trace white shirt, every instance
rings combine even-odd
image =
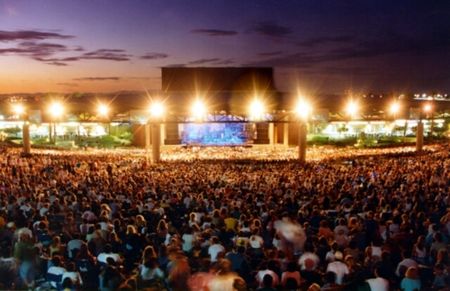
[[[369,285],[371,290],[374,291],[388,291],[389,289],[389,284],[388,280],[385,279],[380,277],[376,277],[378,278],[374,278],[366,280],[366,281]]]
[[[79,273],[77,272],[70,272],[66,271],[68,272],[64,272],[62,277],[62,281],[63,283],[66,278],[70,278],[71,280],[74,284],[78,284],[82,285],[83,284],[82,279]]]
[[[189,234],[183,234],[182,237],[183,242],[182,249],[182,250],[186,252],[190,252],[193,246],[194,236],[195,235]]]
[[[61,274],[61,280],[60,282],[50,281],[50,284],[55,288],[57,287],[57,283],[62,283],[62,276],[66,271],[67,270],[63,268],[58,266],[53,266],[49,268],[47,272],[48,274],[52,274],[56,276],[60,276]]]
[[[114,253],[100,253],[97,258],[98,262],[105,264],[107,263],[107,258],[112,258],[115,262],[119,262],[120,260],[120,256],[118,254]]]
[[[399,276],[400,276],[400,273],[399,273],[401,266],[405,266],[406,268],[407,269],[411,267],[419,268],[417,262],[412,259],[408,258],[407,258],[403,260],[398,264],[396,271],[396,275]]]
[[[260,270],[256,275],[256,279],[259,284],[259,287],[263,288],[263,280],[264,276],[268,274],[269,275],[273,277],[272,287],[275,287],[279,285],[279,278],[277,274],[271,270],[267,269],[265,270]]]
[[[262,247],[264,242],[262,238],[258,235],[252,235],[249,240],[250,246],[253,248],[260,248]]]
[[[80,249],[82,245],[84,242],[82,240],[78,239],[72,239],[67,243],[67,247],[68,257],[71,258],[72,258],[72,251],[76,249]]]
[[[339,285],[341,285],[343,282],[344,275],[349,274],[349,270],[345,263],[343,263],[339,261],[335,261],[330,263],[329,263],[327,267],[327,272],[334,272],[336,275],[336,279],[335,283]]]
[[[211,245],[208,249],[208,254],[210,255],[211,261],[212,262],[216,262],[217,260],[217,255],[221,252],[225,252],[225,248],[222,245],[218,244],[213,244],[215,245]]]

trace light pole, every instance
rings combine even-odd
[[[61,103],[54,101],[49,107],[49,112],[52,117],[53,125],[53,140],[52,142],[56,144],[56,135],[57,137],[56,128],[56,123],[61,116],[63,115],[64,111],[64,107]],[[51,133],[52,129],[52,125],[50,125],[50,140],[52,139],[52,135]]]
[[[424,125],[422,120],[423,118],[424,113],[427,114],[431,112],[432,111],[432,107],[430,103],[426,103],[420,111],[419,116],[419,120],[417,125],[416,142],[416,151],[420,153],[423,149],[424,141]]]
[[[145,126],[145,139],[146,149],[148,153],[150,142],[150,130],[151,132],[152,156],[151,160],[154,165],[160,162],[161,133],[161,121],[164,115],[165,111],[164,104],[158,101],[154,101],[150,106],[149,110],[150,114],[150,119],[149,117],[150,124],[147,122]]]
[[[110,109],[106,104],[100,103],[97,108],[97,113],[105,124],[106,132],[109,136],[110,133],[110,126],[109,115]]]
[[[393,129],[395,129],[395,123],[397,115],[400,110],[400,103],[396,101],[395,101],[391,103],[389,108],[389,112],[393,119]],[[392,136],[392,131],[391,134]]]
[[[307,138],[307,121],[311,114],[312,110],[311,106],[306,100],[300,99],[297,104],[296,109],[296,113],[299,121],[298,144],[298,159],[301,164],[304,164],[306,161]]]
[[[23,121],[22,128],[22,134],[23,150],[23,154],[28,156],[31,152],[30,132],[29,129],[28,115],[25,108],[22,104],[14,104],[13,107],[13,111],[15,115],[17,115],[18,118]]]

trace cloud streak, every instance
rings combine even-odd
[[[164,53],[160,53],[150,52],[151,53],[147,53],[141,56],[140,55],[140,59],[149,60],[154,60],[167,58],[169,55]]]
[[[188,62],[187,64],[190,65],[206,65],[204,64],[213,65],[227,65],[232,64],[235,62],[231,59],[212,58],[202,58],[204,59],[200,59]]]
[[[330,43],[346,43],[354,41],[356,39],[353,37],[348,35],[344,35],[342,36],[322,37],[316,37],[301,41],[297,43],[299,46],[306,47],[314,47]]]
[[[200,59],[192,61],[187,64],[192,65],[199,65],[211,63],[217,62],[221,60],[220,58],[212,58],[206,59],[207,58],[203,59]]]
[[[258,54],[258,56],[265,57],[270,57],[280,55],[284,53],[281,51],[273,51],[271,52],[262,52]]]
[[[130,54],[126,54],[125,50],[119,49],[100,49],[98,50],[86,53],[79,57],[79,59],[92,60],[102,60],[121,61],[129,61],[131,57],[131,55]]]
[[[123,78],[119,77],[116,77],[114,76],[112,77],[87,77],[75,78],[72,80],[79,81],[119,81]]]
[[[238,34],[238,32],[233,30],[229,30],[213,29],[195,29],[190,31],[192,32],[190,33],[199,34],[204,34],[204,35],[216,37],[217,36],[233,36]]]
[[[54,32],[50,32],[38,30],[22,30],[10,31],[0,30],[0,42],[20,42],[13,47],[0,48],[0,55],[16,55],[28,57],[47,64],[57,66],[67,66],[69,62],[73,62],[83,60],[104,60],[122,62],[131,60],[132,56],[122,49],[98,49],[87,53],[82,46],[69,47],[65,45],[51,42],[44,40],[64,40],[74,38],[74,36]],[[166,54],[155,54],[151,55],[149,54],[142,56],[147,59],[152,58],[163,58],[168,56]],[[74,53],[74,56],[61,57],[60,53]]]
[[[291,28],[269,21],[263,21],[265,22],[260,22],[256,24],[252,30],[252,31],[264,36],[279,38],[285,37],[289,35],[293,32]]]
[[[57,83],[55,84],[59,86],[72,87],[76,87],[80,86],[76,83],[63,82],[61,83]]]
[[[283,56],[277,56],[259,61],[251,62],[246,65],[256,66],[258,65],[267,66],[296,67],[306,68],[329,63],[344,62],[353,59],[363,59],[370,63],[374,59],[385,57],[390,55],[413,56],[423,56],[441,52],[445,52],[450,50],[450,31],[448,32],[434,32],[440,33],[441,37],[437,38],[421,39],[411,38],[407,36],[399,34],[385,32],[370,38],[351,38],[347,36],[327,38],[327,37],[309,40],[304,42],[304,45],[311,46],[320,45],[327,42],[343,42],[342,46],[326,50],[322,49],[301,51]]]
[[[3,42],[17,41],[32,40],[56,39],[67,39],[74,38],[74,36],[61,34],[53,32],[48,32],[36,30],[24,30],[8,31],[0,30],[0,41]]]

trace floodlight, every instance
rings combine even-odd
[[[105,104],[99,104],[97,108],[97,111],[98,115],[105,117],[107,116],[110,110],[108,106]]]
[[[424,112],[428,113],[432,111],[432,105],[430,103],[426,103],[423,108]]]
[[[249,110],[250,119],[254,120],[258,120],[263,118],[265,111],[265,107],[262,101],[256,98],[251,102]]]
[[[149,111],[152,118],[160,118],[164,115],[165,111],[165,109],[164,104],[159,101],[155,101],[153,102],[152,102],[149,108]]]
[[[202,119],[206,116],[207,112],[206,104],[199,99],[196,99],[192,105],[191,108],[191,116],[198,120],[201,119]]]
[[[312,110],[312,108],[311,104],[307,101],[303,99],[299,99],[298,103],[296,105],[295,111],[297,115],[297,116],[303,120],[307,120],[311,114]]]
[[[390,105],[389,110],[390,114],[394,115],[398,113],[400,109],[400,105],[399,103],[395,101],[396,102],[394,102]]]
[[[19,116],[25,113],[25,108],[22,104],[18,103],[20,104],[14,104],[12,105],[12,109],[14,113],[14,114]]]
[[[53,102],[49,107],[49,113],[55,118],[61,117],[63,115],[64,111],[64,106],[59,102]]]
[[[347,114],[352,117],[357,114],[358,110],[359,110],[359,106],[358,105],[355,101],[352,100],[347,104],[346,109]]]

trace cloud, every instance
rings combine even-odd
[[[210,63],[214,63],[222,60],[219,58],[210,58],[208,59],[200,59],[192,61],[187,64],[192,65],[198,65]]]
[[[382,31],[370,37],[349,38],[348,36],[328,38],[321,38],[308,43],[316,46],[320,43],[331,41],[342,41],[343,45],[339,47],[327,50],[321,49],[310,50],[310,49],[282,56],[277,56],[259,61],[251,62],[245,65],[257,66],[302,67],[307,68],[330,63],[344,62],[354,59],[364,59],[369,65],[374,63],[382,58],[389,56],[399,56],[403,57],[412,56],[421,56],[432,55],[436,53],[450,51],[450,31],[435,31],[435,35],[431,36],[417,37],[413,38],[405,35],[385,31]]]
[[[210,36],[230,36],[237,35],[238,33],[237,31],[231,30],[212,29],[195,29],[190,31],[192,32],[190,33],[198,34],[202,34]]]
[[[177,68],[186,67],[186,64],[170,64],[164,67],[173,68]]]
[[[72,87],[76,87],[80,86],[76,83],[73,83],[63,82],[61,83],[57,83],[55,84],[59,86]]]
[[[67,66],[67,64],[65,63],[55,61],[53,62],[47,62],[47,64],[57,66]]]
[[[125,79],[132,80],[158,80],[162,78],[160,77],[128,77]]]
[[[273,51],[271,52],[262,52],[257,55],[263,57],[268,57],[280,55],[284,52],[280,51]]]
[[[26,30],[6,31],[0,30],[0,41],[6,42],[11,41],[35,40],[54,39],[67,39],[75,37],[70,35],[65,35],[53,32],[48,32],[36,30]]]
[[[322,37],[316,37],[301,41],[297,43],[299,46],[308,47],[313,47],[329,43],[346,43],[354,41],[354,37],[348,35],[344,35],[342,36]]]
[[[85,52],[85,49],[79,45],[71,47],[61,44],[46,42],[39,42],[48,39],[57,39],[62,40],[72,38],[75,36],[62,34],[54,32],[49,32],[37,30],[28,30],[6,31],[0,30],[0,42],[5,42],[22,41],[14,47],[0,48],[0,55],[16,55],[28,57],[47,64],[57,66],[66,66],[68,62],[73,62],[81,60],[102,60],[117,61],[121,62],[130,60],[132,56],[121,49],[100,49],[88,52]],[[168,56],[164,54],[153,53],[153,55],[148,54],[142,57],[147,59],[152,58],[163,58]],[[74,56],[61,57],[60,53],[74,53]]]
[[[93,60],[102,60],[121,61],[129,61],[132,55],[126,54],[125,50],[119,49],[98,49],[98,50],[86,53],[85,53],[79,57],[80,59]]]
[[[60,44],[48,43],[23,42],[12,48],[8,48],[0,49],[0,55],[17,55],[26,56],[39,61],[48,62],[59,61],[59,59],[46,60],[51,56],[58,53],[65,52],[69,49],[65,46]]]
[[[150,52],[152,53],[147,53],[139,58],[141,59],[150,60],[163,59],[168,57],[168,54],[162,53],[158,53]]]
[[[236,63],[231,59],[225,59],[220,61],[214,62],[214,65],[228,65]]]
[[[80,78],[75,78],[72,80],[79,81],[118,81],[122,79],[121,77],[82,77]]]
[[[200,59],[192,61],[187,63],[187,65],[202,65],[206,64],[213,65],[227,65],[232,64],[235,62],[231,59],[212,58],[203,58],[205,59]]]
[[[292,33],[292,29],[286,26],[283,26],[273,22],[267,21],[263,22],[259,22],[257,25],[256,23],[255,27],[251,30],[257,33],[265,36],[281,38],[281,37],[285,37],[290,34]]]

